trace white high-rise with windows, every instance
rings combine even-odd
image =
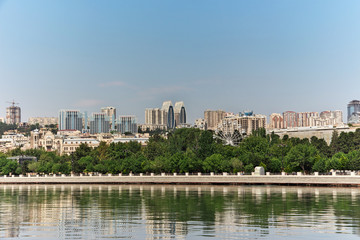
[[[77,110],[60,110],[59,113],[59,130],[75,130],[82,131],[83,127],[83,116],[81,112]]]

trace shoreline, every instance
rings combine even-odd
[[[314,175],[269,175],[254,176],[248,175],[192,175],[163,175],[132,175],[128,176],[110,175],[88,176],[67,176],[63,175],[53,176],[12,176],[0,177],[0,184],[85,184],[110,184],[114,185],[129,184],[144,184],[148,185],[153,184],[184,185],[260,185],[307,186],[323,186],[346,187],[360,187],[360,176],[338,175],[339,176],[325,175],[316,176]]]

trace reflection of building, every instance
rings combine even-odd
[[[215,110],[217,111],[211,110],[206,110],[204,113],[204,119],[206,123],[207,127],[207,129],[212,130],[216,130],[216,129],[218,125],[221,121],[226,115],[225,111],[221,110]]]
[[[104,113],[94,113],[93,112],[92,117],[90,120],[90,134],[103,133],[108,133],[110,129],[110,124],[109,117]]]
[[[117,123],[117,131],[123,133],[129,132],[133,134],[137,133],[138,132],[138,128],[135,116],[119,116]]]
[[[184,103],[182,101],[180,102],[176,102],[175,105],[174,109],[175,123],[176,126],[180,126],[186,124],[186,112]]]
[[[360,101],[358,100],[354,100],[350,102],[349,103],[347,106],[348,114],[347,119],[348,123],[355,124],[356,124],[360,123]]]
[[[83,125],[83,117],[81,113],[77,110],[60,110],[59,115],[59,130],[75,130],[82,131]]]
[[[12,105],[6,108],[6,123],[9,124],[19,124],[21,121],[21,111],[20,107],[14,105],[16,104],[13,101]]]

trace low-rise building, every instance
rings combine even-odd
[[[39,124],[41,128],[47,125],[57,125],[58,123],[58,118],[56,117],[30,117],[28,120],[28,124],[30,125],[34,125]]]

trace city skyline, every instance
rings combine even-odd
[[[269,120],[273,114],[278,114],[282,115],[289,112],[302,114],[303,113],[317,113],[317,114],[330,111],[331,112],[336,111],[340,111],[341,115],[344,119],[343,123],[347,123],[347,120],[348,116],[346,112],[345,113],[341,110],[328,109],[324,109],[320,111],[310,112],[309,111],[297,112],[289,110],[281,111],[272,113],[268,115],[260,113],[255,113],[257,114],[261,114],[266,116],[269,117],[268,122],[270,124]],[[202,118],[204,119],[206,112],[211,111],[221,111],[225,113],[223,114],[241,114],[245,111],[249,111],[254,114],[253,110],[246,109],[248,110],[240,110],[236,112],[228,111],[225,109],[211,109],[209,108],[203,111],[203,115],[200,117],[195,119],[194,122],[185,122],[189,124],[194,124],[196,119]],[[113,121],[117,121],[118,119],[117,118],[121,116],[134,116],[139,121],[138,123],[142,124],[146,124],[146,116],[144,120],[145,121],[143,121],[133,114],[121,114],[123,113],[116,114],[116,108],[112,107],[104,107],[104,106],[100,108],[101,112],[105,112],[103,111],[108,108],[115,109],[115,113]],[[91,118],[90,114],[97,114],[100,112],[99,109],[94,111],[95,112],[90,112],[86,110],[83,111],[78,109],[72,109],[68,108],[66,109],[59,109],[57,113],[58,116],[60,112],[61,112],[65,110],[74,111],[76,111],[85,116],[88,114],[87,118]],[[44,118],[58,118],[56,117],[50,116],[46,116],[42,115],[44,116],[32,116],[27,119],[22,119],[21,123],[22,122],[34,121],[31,119]],[[162,110],[159,108],[146,108],[145,111],[145,116],[147,110],[157,109]],[[178,101],[180,102],[175,102],[178,104],[184,104],[183,101]],[[4,119],[4,121],[7,121],[5,117],[0,116],[0,118]],[[171,104],[171,101],[164,101],[163,104],[166,103],[170,102]],[[22,108],[18,105],[17,104],[17,108],[20,108],[22,112]],[[358,100],[353,100],[349,103],[356,101],[360,101]],[[11,107],[14,105],[9,105],[7,109]],[[112,118],[110,116],[110,122]]]
[[[187,107],[187,122],[192,123],[208,109],[220,109],[235,113],[249,109],[268,116],[272,113],[280,113],[285,111],[308,112],[323,110],[340,110],[345,114],[347,102],[360,98],[358,91],[360,70],[360,33],[356,28],[360,22],[360,2],[356,1],[232,1],[183,1],[179,2],[147,1],[78,1],[74,2],[52,1],[0,1],[0,82],[3,88],[0,104],[0,117],[5,117],[6,102],[15,99],[21,108],[23,120],[38,116],[56,117],[59,109],[77,109],[81,111],[96,112],[103,106],[114,106],[122,115],[136,115],[141,123],[145,120],[144,109],[159,105],[165,100],[184,101]]]

